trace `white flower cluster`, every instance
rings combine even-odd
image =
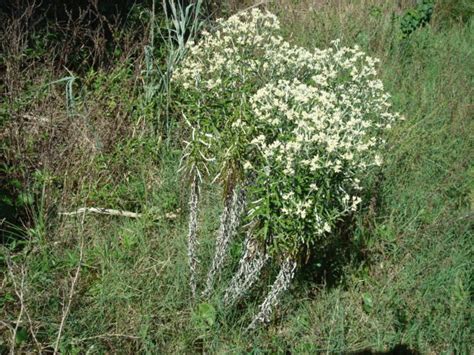
[[[321,62],[313,60],[326,52],[322,51],[309,52],[303,48],[291,45],[287,42],[277,33],[280,28],[279,18],[272,14],[255,8],[250,11],[237,14],[232,16],[226,20],[217,20],[217,30],[213,32],[204,32],[198,43],[188,42],[188,55],[175,72],[173,78],[182,84],[185,89],[195,89],[212,96],[228,95],[233,91],[234,97],[240,93],[247,94],[270,80],[292,77],[305,77],[312,71],[318,71],[321,67]],[[242,125],[241,121],[235,125]]]
[[[226,20],[217,20],[218,30],[212,33],[206,32],[202,33],[202,37],[197,44],[193,42],[188,43],[189,52],[186,58],[174,74],[174,79],[181,82],[184,88],[189,89],[194,87],[200,90],[221,92],[239,88],[245,82],[252,79],[263,69],[269,69],[268,60],[264,60],[269,46],[278,46],[283,40],[272,35],[275,30],[279,29],[278,19],[273,14],[263,13],[256,8],[251,11],[232,16]]]
[[[379,82],[370,78],[373,74],[373,68],[368,64],[360,71],[354,64],[344,64],[343,68],[360,74],[340,79],[340,74],[334,76],[331,70],[323,70],[318,73],[318,80],[311,79],[304,83],[297,79],[270,82],[259,90],[250,99],[255,129],[258,134],[251,142],[261,154],[260,164],[252,164],[257,167],[263,165],[267,167],[268,184],[278,184],[280,206],[274,214],[301,220],[309,219],[307,223],[316,236],[331,231],[330,223],[342,214],[355,209],[361,200],[356,194],[360,189],[360,181],[357,177],[372,165],[379,165],[381,159],[374,148],[381,143],[379,131],[390,126],[397,116],[388,112],[387,96]],[[331,68],[335,58],[340,58],[343,49],[325,57],[327,68]],[[333,213],[336,201],[339,205],[336,214]],[[360,52],[355,52],[354,57],[361,57]],[[326,204],[332,212],[330,216]]]

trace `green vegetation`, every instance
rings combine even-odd
[[[400,25],[403,36],[407,37],[416,30],[421,27],[424,26],[430,22],[433,11],[434,5],[434,0],[424,0],[418,4],[414,9],[409,10],[402,16]]]
[[[13,32],[3,31],[2,72],[0,114],[2,212],[15,208],[4,222],[0,255],[0,352],[7,352],[15,342],[16,351],[59,350],[64,353],[195,353],[286,353],[348,352],[366,349],[385,352],[402,344],[421,353],[469,353],[472,346],[473,243],[472,239],[474,170],[472,166],[474,119],[474,22],[469,1],[435,1],[430,21],[404,36],[402,20],[410,10],[416,10],[412,2],[399,8],[393,1],[343,1],[325,2],[281,0],[266,7],[280,18],[286,39],[307,48],[327,48],[338,37],[344,46],[358,45],[371,56],[380,58],[379,73],[396,110],[407,118],[389,130],[383,167],[364,182],[364,196],[360,210],[341,226],[332,241],[320,246],[300,270],[269,325],[248,334],[244,332],[278,271],[268,266],[262,273],[264,282],[233,308],[223,307],[222,296],[242,254],[243,235],[229,246],[231,258],[221,270],[221,281],[210,300],[191,299],[187,250],[189,182],[177,173],[188,127],[173,109],[162,83],[174,44],[164,35],[165,15],[157,10],[155,19],[146,7],[135,7],[122,31],[117,31],[111,57],[97,54],[96,59],[66,57],[44,48],[57,34],[26,41],[22,49],[6,47],[4,39]],[[222,207],[219,187],[205,182],[201,188],[198,231],[200,263],[197,269],[198,289],[203,290],[212,255]],[[86,206],[118,209],[141,213],[139,218],[93,214],[59,215]],[[67,62],[68,72],[60,65]]]

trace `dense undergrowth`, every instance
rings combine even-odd
[[[379,73],[396,109],[407,118],[386,134],[387,144],[382,169],[367,180],[361,209],[341,226],[330,243],[322,244],[296,275],[296,281],[285,296],[270,325],[247,335],[244,331],[267,291],[265,284],[256,288],[236,308],[225,308],[220,301],[241,254],[243,236],[230,246],[231,259],[224,267],[214,296],[208,301],[191,300],[186,249],[189,182],[177,174],[187,128],[163,92],[163,75],[169,62],[166,22],[160,9],[153,18],[146,6],[136,7],[114,38],[115,48],[97,52],[95,58],[71,58],[72,50],[50,48],[61,36],[42,37],[46,43],[33,41],[20,28],[2,32],[22,39],[22,48],[11,48],[2,40],[2,98],[0,103],[2,207],[2,247],[0,257],[0,351],[14,348],[18,351],[48,351],[56,347],[64,353],[145,352],[315,353],[319,352],[388,351],[401,346],[423,353],[469,353],[472,340],[471,298],[472,294],[472,184],[474,68],[472,7],[468,1],[436,1],[428,21],[416,23],[415,12],[424,10],[407,1],[400,8],[392,1],[319,2],[282,0],[265,6],[279,17],[287,40],[307,48],[327,48],[336,37],[346,46],[358,45],[371,56],[380,58]],[[218,187],[208,182],[202,188],[200,213],[198,280],[205,280],[221,210]],[[92,214],[58,215],[81,207],[103,207],[142,213],[139,219]],[[267,268],[262,277],[270,284],[278,270]]]

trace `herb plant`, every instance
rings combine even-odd
[[[375,69],[377,60],[366,55],[356,46],[352,48],[343,47],[337,39],[330,48],[311,51],[289,44],[278,34],[279,22],[275,15],[255,9],[218,21],[216,31],[203,33],[200,41],[191,44],[187,56],[173,78],[182,90],[180,102],[182,111],[192,129],[211,141],[206,146],[206,155],[200,154],[200,159],[207,162],[224,188],[224,209],[216,245],[216,255],[204,294],[210,294],[217,271],[221,266],[231,238],[236,234],[239,215],[247,222],[245,249],[237,270],[224,297],[224,302],[230,305],[243,295],[259,278],[260,272],[269,260],[280,266],[280,272],[250,327],[268,321],[281,293],[288,288],[300,262],[322,238],[330,238],[335,226],[342,217],[356,210],[361,201],[361,181],[370,169],[381,164],[382,131],[389,128],[400,116],[390,112],[389,95],[385,91]],[[245,185],[246,205],[236,196]],[[185,157],[184,164],[198,164],[193,160]],[[191,144],[203,145],[203,141],[194,139]]]

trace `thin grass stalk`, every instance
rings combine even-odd
[[[287,258],[283,263],[279,272],[270,290],[262,304],[260,305],[258,314],[254,318],[248,328],[248,330],[256,329],[260,324],[269,322],[274,309],[278,304],[282,295],[289,287],[294,277],[297,264],[293,259]]]
[[[231,240],[232,240],[236,233],[240,222],[241,215],[245,207],[245,192],[243,188],[239,186],[236,186],[231,193],[227,195],[224,204],[224,208],[221,215],[220,226],[216,240],[216,247],[212,265],[208,273],[206,284],[206,287],[203,293],[203,297],[207,297],[212,293],[215,281],[219,275],[225,260]]]

